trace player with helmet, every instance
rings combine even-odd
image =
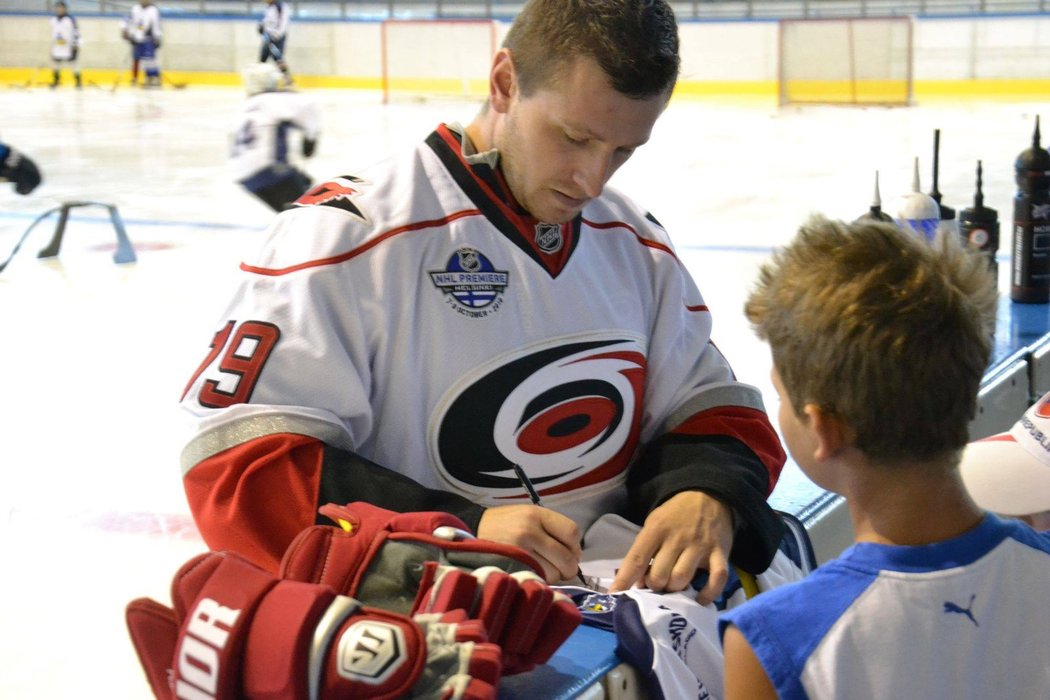
[[[699,598],[709,602],[723,591],[731,563],[754,574],[767,568],[782,538],[782,523],[766,502],[786,458],[756,388],[738,382],[728,362],[711,340],[712,314],[658,220],[606,182],[646,142],[675,87],[679,69],[677,21],[665,0],[532,0],[524,5],[491,63],[488,101],[470,124],[443,123],[411,151],[315,186],[275,219],[260,253],[241,263],[237,288],[184,391],[182,406],[195,431],[182,453],[184,485],[197,525],[212,549],[231,549],[275,570],[290,540],[316,520],[319,504],[363,501],[398,512],[442,511],[459,517],[478,538],[520,547],[536,560],[549,583],[576,578],[586,529],[607,513],[619,514],[641,526],[619,568],[614,590],[640,583],[657,590],[684,590],[700,568],[709,572]],[[543,504],[534,503],[519,470],[530,480]]]
[[[314,101],[303,94],[290,90],[278,68],[269,63],[256,63],[244,71],[244,81],[248,97],[237,126],[231,137],[230,163],[235,179],[246,189],[276,211],[282,211],[308,190],[311,178],[290,161],[291,131],[301,131],[301,154],[308,159],[315,151],[321,127],[320,110]]]
[[[145,81],[143,85],[149,87],[159,87],[161,83],[161,75],[156,53],[160,49],[162,36],[159,9],[149,0],[139,0],[139,4],[133,5],[121,23],[121,36],[132,45],[132,85],[137,81],[140,65],[145,73]]]

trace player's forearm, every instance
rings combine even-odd
[[[428,488],[403,475],[346,450],[325,446],[318,496],[318,504],[322,505],[329,502],[342,503],[362,501],[397,512],[436,511],[449,513],[460,518],[475,532],[485,508],[477,505],[466,498],[444,490]]]
[[[463,497],[436,489],[430,489],[354,453],[329,446],[314,438],[298,434],[278,433],[260,437],[224,450],[193,465],[184,475],[184,486],[197,525],[210,548],[236,551],[272,571],[277,571],[283,553],[293,538],[308,526],[329,521],[318,514],[319,507],[328,503],[344,504],[361,501],[399,512],[440,511],[457,515],[475,532],[484,509]]]
[[[782,523],[765,501],[784,462],[784,455],[771,425],[763,446],[757,449],[734,436],[723,434],[702,435],[679,433],[666,434],[649,444],[632,467],[628,477],[628,486],[634,518],[641,522],[651,510],[681,491],[696,490],[710,494],[732,508],[737,518],[737,531],[731,555],[734,563],[747,571],[758,573],[766,568],[774,555],[782,534]]]
[[[324,444],[317,439],[303,435],[282,433],[263,436],[222,450],[194,464],[184,472],[183,484],[194,519],[205,541],[212,550],[233,550],[274,573],[278,570],[283,553],[293,538],[304,529],[314,524],[317,516],[317,495]]]

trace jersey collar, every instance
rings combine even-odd
[[[557,224],[540,222],[525,211],[512,195],[499,168],[499,155],[496,149],[478,153],[460,124],[441,124],[425,141],[436,154],[462,190],[497,229],[555,278],[563,271],[578,241],[582,216],[578,215],[568,222]]]

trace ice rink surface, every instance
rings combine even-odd
[[[113,264],[114,232],[104,208],[73,209],[60,256],[42,261],[35,256],[54,231],[57,214],[41,220],[0,278],[1,360],[4,399],[0,405],[0,545],[5,566],[0,582],[0,698],[150,697],[123,625],[123,606],[134,597],[151,596],[167,604],[169,580],[181,563],[204,548],[184,504],[178,460],[184,436],[176,405],[186,381],[205,355],[241,255],[260,244],[273,214],[231,180],[225,166],[228,136],[245,96],[237,89],[193,87],[156,91],[0,88],[0,139],[31,156],[43,171],[46,182],[29,196],[17,196],[9,184],[0,184],[0,260],[39,216],[66,201],[116,204],[139,259],[130,265]],[[933,131],[941,128],[940,192],[957,211],[972,204],[976,160],[984,160],[985,204],[998,209],[1003,229],[1000,287],[1006,290],[1014,158],[1029,145],[1039,104],[997,102],[941,103],[902,108],[778,107],[768,102],[673,101],[651,138],[611,183],[644,204],[666,227],[714,313],[715,338],[743,380],[763,388],[770,413],[777,407],[769,385],[767,350],[750,334],[741,307],[758,266],[812,211],[850,220],[868,209],[875,170],[880,170],[885,209],[911,189],[913,158],[919,155],[922,191],[930,190]],[[317,155],[304,166],[316,180],[344,174],[421,140],[441,121],[469,121],[479,105],[446,101],[383,106],[375,93],[314,91],[325,118]],[[784,489],[803,477],[787,474]]]

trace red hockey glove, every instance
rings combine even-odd
[[[353,503],[346,506],[327,505],[320,510],[343,527],[314,526],[299,534],[286,552],[281,567],[282,578],[329,585],[364,604],[405,614],[443,612],[460,609],[484,625],[489,641],[502,646],[504,673],[518,673],[545,662],[580,623],[581,614],[571,599],[550,589],[538,574],[540,567],[523,549],[503,543],[474,539],[462,521],[448,514],[432,512],[399,514],[364,503]]]
[[[351,698],[459,698],[465,700],[494,700],[500,672],[499,648],[487,642],[480,622],[463,620],[463,615],[421,615],[418,621],[387,611],[368,608],[326,586],[281,580],[232,553],[207,553],[190,560],[177,572],[172,585],[173,610],[150,599],[137,599],[127,606],[126,617],[130,635],[156,698],[194,698],[291,700]]]

